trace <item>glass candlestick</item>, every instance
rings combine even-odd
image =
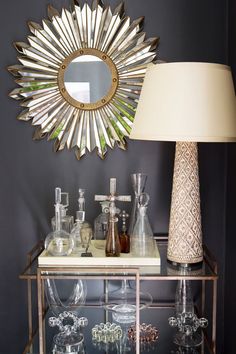
[[[175,336],[174,339],[174,343],[181,347],[188,347],[186,348],[195,347],[201,345],[203,340],[202,336],[200,333],[196,333],[199,328],[206,328],[208,324],[208,320],[204,318],[198,318],[194,313],[190,312],[183,312],[175,317],[171,317],[169,318],[169,322],[170,326],[175,327],[179,330],[178,331]]]
[[[85,354],[84,345],[84,337],[80,332],[80,328],[88,325],[88,320],[84,317],[78,318],[74,313],[65,311],[59,315],[58,318],[54,317],[49,317],[49,327],[58,327],[60,332],[60,333],[54,336],[53,341],[53,347],[52,354],[70,354],[74,353],[81,354]]]
[[[186,348],[199,346],[202,342],[202,335],[197,332],[199,328],[203,328],[207,327],[208,321],[204,318],[198,319],[194,312],[194,306],[190,280],[182,279],[178,281],[176,292],[175,305],[176,313],[176,317],[170,317],[169,322],[170,326],[178,328],[178,332],[174,335],[174,343],[181,347],[186,347]],[[184,276],[189,274],[192,272],[187,268],[181,267],[178,273]]]
[[[132,185],[134,193],[134,197],[131,215],[130,219],[129,230],[128,228],[128,233],[130,236],[133,232],[134,227],[137,220],[138,212],[138,201],[141,193],[143,193],[145,188],[147,177],[147,175],[143,173],[134,173],[136,174],[132,174],[131,177]]]

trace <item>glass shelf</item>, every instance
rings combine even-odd
[[[217,264],[214,258],[206,247],[204,247],[204,260],[201,267],[190,272],[186,275],[181,274],[179,270],[170,265],[167,260],[167,237],[157,237],[156,239],[161,258],[161,266],[123,267],[118,266],[114,267],[74,266],[67,267],[43,266],[38,267],[37,259],[39,255],[43,250],[43,242],[39,243],[28,255],[27,262],[27,266],[20,276],[21,279],[28,280],[28,300],[29,322],[29,333],[32,333],[32,327],[34,327],[32,321],[32,290],[33,284],[36,284],[38,303],[39,322],[40,333],[43,334],[42,321],[42,315],[44,307],[44,293],[43,284],[45,279],[59,279],[63,280],[74,279],[98,280],[96,285],[103,286],[105,290],[109,284],[103,280],[136,280],[136,301],[138,301],[138,295],[140,287],[140,280],[164,281],[186,279],[200,281],[201,285],[201,294],[198,298],[199,302],[198,307],[199,313],[205,313],[206,287],[206,281],[209,281],[212,295],[211,315],[209,315],[210,325],[207,331],[211,350],[204,344],[204,348],[199,348],[199,353],[212,354],[216,354],[216,314],[217,304],[216,300],[218,275],[217,272]],[[168,324],[168,318],[174,314],[173,300],[165,302],[166,298],[163,302],[157,302],[153,303],[152,307],[145,310],[140,311],[140,323],[144,322],[153,324],[160,330],[160,337],[155,347],[149,351],[146,349],[140,353],[154,353],[158,352],[162,353],[181,354],[172,342],[175,331]],[[104,321],[104,310],[99,306],[90,289],[89,295],[93,297],[87,299],[85,316],[89,318],[89,325],[85,331],[86,354],[94,353],[98,354],[102,353],[107,354],[119,353],[126,354],[135,354],[135,345],[128,351],[101,351],[93,346],[91,339],[91,329],[94,325]],[[41,335],[41,353],[48,354],[53,352],[51,346],[53,336],[57,331],[47,326],[45,343]],[[37,334],[31,349],[26,349],[23,354],[39,354],[39,338]],[[47,351],[43,350],[43,341],[47,346]]]
[[[167,252],[167,239],[161,240],[157,239],[157,245],[160,253],[161,259],[161,266],[143,266],[139,268],[140,279],[153,280],[177,280],[183,278],[183,275],[182,275],[168,263],[166,256]],[[213,257],[210,253],[206,246],[204,249],[204,260],[200,269],[192,270],[189,274],[184,276],[185,279],[194,280],[217,280],[217,266],[216,262]],[[38,269],[37,256],[42,252],[42,244],[38,245],[40,246],[34,248],[28,256],[29,261],[27,266],[20,276],[20,279],[32,279],[32,280],[37,278],[37,267]],[[79,273],[79,270],[83,267],[71,267],[70,266],[71,270],[70,274],[74,274]],[[105,270],[102,273],[104,275],[109,272],[109,267],[96,267]],[[112,267],[118,269],[122,272],[123,268],[125,273],[127,274],[127,267]],[[94,276],[101,277],[101,272],[99,274],[95,271]],[[51,269],[54,267],[47,267],[49,268],[52,275]],[[91,268],[90,275],[92,275],[92,266]],[[63,271],[61,273],[63,276]],[[68,276],[68,270],[67,273]]]
[[[174,315],[174,308],[167,308],[157,309],[149,308],[140,312],[140,323],[144,322],[148,324],[150,323],[158,329],[159,333],[159,337],[157,341],[151,345],[144,348],[141,347],[141,354],[145,354],[149,353],[152,354],[156,353],[175,354],[180,354],[177,346],[173,342],[173,337],[176,331],[168,325],[168,318]],[[106,316],[108,316],[104,310],[97,307],[95,312],[93,307],[88,307],[83,309],[80,315],[88,318],[89,322],[88,326],[83,331],[86,354],[108,354],[135,354],[135,347],[131,342],[127,342],[127,348],[125,351],[121,341],[117,343],[118,348],[113,349],[109,348],[101,350],[92,343],[91,334],[91,330],[95,325],[106,321]],[[48,317],[53,316],[48,312],[46,319],[45,327],[46,347],[45,354],[52,354],[52,340],[54,335],[58,333],[57,330],[48,326]],[[27,346],[23,354],[39,354],[38,342],[39,344],[38,335],[37,333],[31,346]],[[208,348],[205,340],[202,345],[198,348],[196,353],[209,354],[213,353]],[[109,316],[107,320],[111,320]]]

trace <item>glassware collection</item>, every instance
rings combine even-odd
[[[45,248],[50,256],[57,257],[93,257],[97,250],[104,250],[104,257],[120,257],[121,253],[128,254],[132,257],[153,257],[156,245],[148,217],[148,206],[150,198],[144,191],[147,179],[147,175],[140,173],[131,175],[133,189],[135,196],[128,228],[129,215],[125,210],[121,210],[116,206],[116,202],[131,202],[131,195],[118,195],[116,188],[116,178],[110,178],[110,195],[95,195],[95,201],[100,202],[101,212],[94,220],[94,232],[90,223],[86,220],[85,197],[85,189],[79,188],[78,207],[75,222],[73,216],[67,214],[69,203],[69,195],[57,187],[55,191],[55,215],[51,220],[52,231],[48,234],[45,240]],[[108,288],[100,297],[99,303],[110,315],[112,322],[100,323],[93,328],[91,333],[93,344],[98,350],[114,350],[118,353],[127,353],[131,351],[136,341],[136,328],[134,324],[136,319],[136,290],[131,287],[128,281],[124,278],[121,282],[121,287],[116,290],[108,291]],[[59,333],[53,337],[53,354],[85,353],[84,337],[81,329],[89,324],[87,318],[78,316],[86,301],[87,289],[86,280],[74,280],[72,290],[67,299],[61,301],[55,280],[49,278],[44,281],[46,298],[50,309],[55,317],[49,317],[49,327],[59,327]],[[168,321],[170,326],[178,329],[173,341],[178,347],[180,351],[184,353],[186,349],[198,346],[202,343],[202,336],[199,332],[199,328],[206,328],[208,321],[204,318],[198,319],[194,311],[193,301],[190,281],[183,279],[178,282],[176,291],[175,306],[176,317],[170,317]],[[140,327],[140,345],[142,351],[149,352],[159,337],[159,331],[153,325],[143,323]],[[152,296],[147,292],[139,292],[140,302],[140,310],[147,308],[152,304]],[[186,275],[189,270],[185,268],[180,268],[181,275]],[[118,226],[119,217],[121,222],[121,230]]]
[[[148,194],[143,193],[147,178],[145,174],[138,173],[132,175],[132,182],[135,193],[135,197],[130,221],[128,229],[128,220],[129,216],[125,210],[120,211],[116,206],[116,202],[131,202],[131,196],[127,195],[118,195],[116,189],[116,178],[110,178],[110,195],[95,195],[95,201],[99,201],[101,205],[102,211],[94,220],[94,231],[88,221],[86,221],[85,198],[85,189],[79,188],[78,208],[74,224],[74,217],[67,214],[69,203],[69,197],[68,193],[62,192],[60,187],[55,189],[55,216],[51,219],[52,230],[45,239],[45,248],[51,256],[93,256],[92,252],[88,252],[92,238],[94,248],[104,250],[106,257],[119,257],[121,253],[133,253],[132,256],[141,257],[149,257],[153,254],[154,246],[154,240],[152,231],[148,220],[147,209],[149,198]],[[118,226],[119,218],[123,224],[120,231]]]

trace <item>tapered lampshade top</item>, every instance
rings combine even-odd
[[[130,138],[134,139],[164,141],[219,142],[232,142],[236,141],[236,100],[231,71],[229,67],[224,65],[207,63],[181,62],[177,63],[169,63],[153,65],[147,71],[134,122]]]

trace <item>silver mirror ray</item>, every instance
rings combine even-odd
[[[158,42],[158,38],[145,39],[145,34],[142,30],[143,17],[131,22],[130,17],[125,16],[123,2],[112,13],[111,6],[105,6],[101,0],[92,1],[91,7],[86,3],[81,7],[79,1],[73,0],[70,10],[62,8],[61,15],[56,9],[49,5],[48,10],[49,19],[44,19],[41,25],[29,21],[29,28],[32,34],[28,38],[28,43],[18,42],[14,44],[20,55],[18,59],[21,64],[8,67],[8,69],[16,78],[15,82],[20,86],[12,91],[9,95],[13,98],[21,101],[20,105],[25,109],[19,114],[18,119],[24,121],[32,121],[32,125],[37,126],[32,139],[41,139],[45,137],[49,140],[55,139],[54,151],[62,151],[65,147],[69,149],[74,148],[78,160],[88,151],[92,152],[96,147],[99,157],[104,158],[109,147],[113,148],[116,144],[124,150],[126,146],[126,138],[130,133],[147,66],[156,58],[156,49]],[[63,85],[63,70],[77,55],[96,55],[106,61],[111,71],[113,81],[110,94],[95,105],[85,106],[79,102],[71,102]]]

